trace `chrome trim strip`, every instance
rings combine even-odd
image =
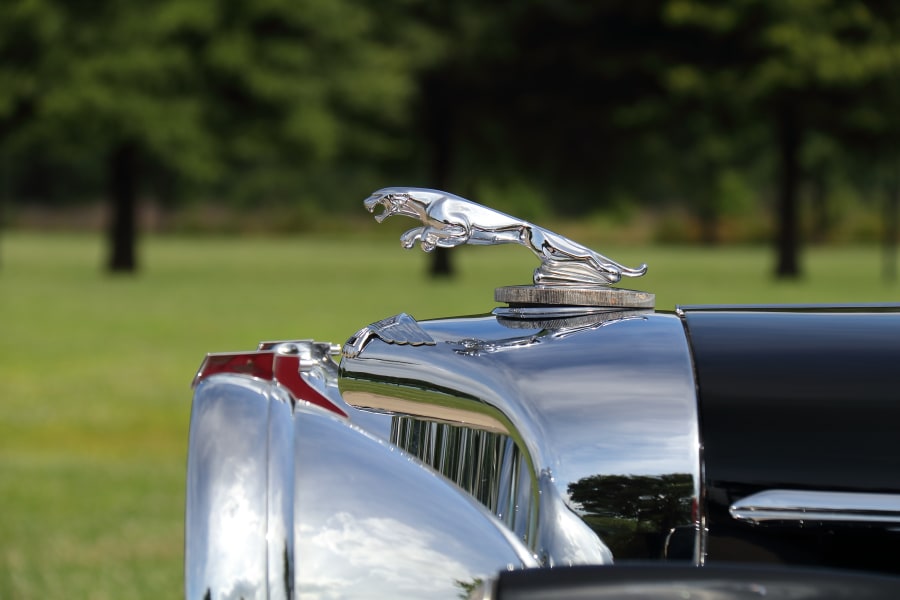
[[[785,490],[778,489],[763,491],[742,499],[731,505],[729,512],[734,519],[755,524],[790,523],[801,524],[805,526],[817,522],[856,524],[900,524],[900,495],[894,494],[796,490]]]
[[[846,303],[826,304],[822,303],[788,304],[742,304],[720,305],[715,304],[705,305],[676,305],[676,314],[682,316],[689,312],[776,312],[835,313],[870,312],[874,311],[883,312],[900,312],[900,303],[884,302],[886,303]]]

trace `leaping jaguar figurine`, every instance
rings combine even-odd
[[[534,283],[541,285],[608,285],[616,283],[624,276],[635,277],[644,275],[648,269],[646,263],[635,269],[626,267],[570,239],[528,222],[446,192],[424,188],[388,187],[375,192],[363,202],[368,212],[374,212],[377,206],[384,206],[384,211],[374,217],[379,223],[392,215],[402,215],[420,220],[423,225],[409,230],[401,235],[402,246],[410,250],[418,240],[423,250],[430,253],[435,247],[450,248],[465,244],[484,245],[515,243],[528,247],[541,260],[541,266],[534,271]]]

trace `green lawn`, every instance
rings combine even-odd
[[[311,338],[341,342],[365,324],[404,310],[418,318],[487,312],[493,307],[493,286],[527,283],[536,260],[522,248],[462,248],[454,252],[460,276],[454,281],[431,281],[424,276],[427,257],[420,252],[403,252],[396,240],[382,237],[279,239],[209,239],[149,238],[141,246],[142,273],[136,277],[111,277],[101,272],[102,239],[90,236],[5,233],[0,238],[0,575],[0,599],[74,598],[111,599],[180,597],[181,588],[183,479],[190,401],[189,381],[205,352],[253,348],[260,339]],[[658,309],[672,309],[676,303],[900,301],[900,287],[880,281],[881,257],[876,248],[813,249],[805,255],[807,275],[801,282],[775,282],[769,278],[772,256],[763,248],[610,248],[598,243],[603,252],[627,264],[648,261],[652,270],[643,280],[626,281],[624,286],[656,292]]]

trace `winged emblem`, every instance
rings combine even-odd
[[[406,313],[400,314],[381,320],[365,327],[349,338],[343,348],[343,356],[349,358],[357,357],[371,339],[377,338],[389,344],[420,346],[425,345],[436,345],[432,337],[421,328],[415,319]]]

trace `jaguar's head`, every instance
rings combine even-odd
[[[372,213],[378,205],[385,207],[383,212],[375,216],[376,220],[380,223],[385,219],[393,215],[402,215],[414,218],[424,219],[429,206],[434,202],[445,197],[446,193],[426,188],[388,187],[379,190],[370,195],[364,202],[365,208]]]
[[[375,192],[364,201],[364,206],[370,213],[374,213],[377,206],[381,206],[385,209],[379,214],[375,214],[375,219],[379,223],[391,216],[397,214],[409,214],[409,210],[405,210],[411,199],[408,193],[399,191],[394,188],[385,188]]]

